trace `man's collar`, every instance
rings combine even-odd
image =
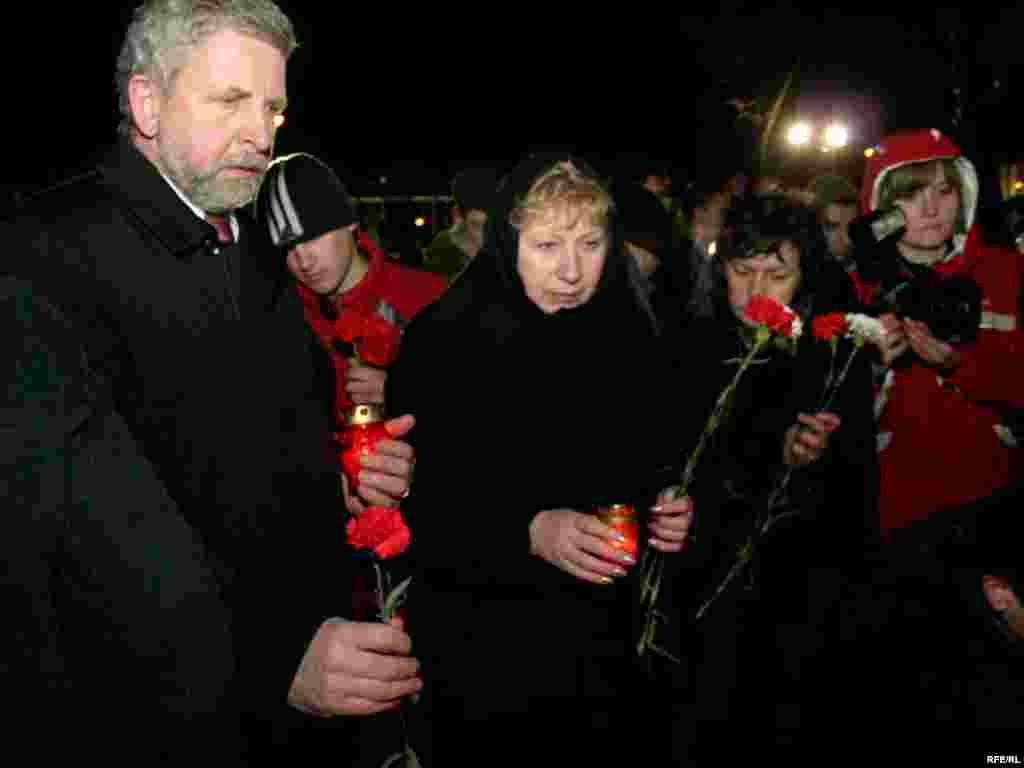
[[[165,180],[159,171],[128,138],[122,137],[98,165],[102,180],[123,201],[130,214],[138,219],[143,226],[170,251],[177,257],[191,256],[204,242],[209,240],[213,228],[173,186]],[[238,226],[237,221],[233,221],[233,227]]]
[[[184,193],[174,182],[168,175],[164,173],[161,169],[157,168],[157,170],[165,181],[170,185],[172,189],[185,204],[197,217],[205,222],[207,219],[208,214],[196,205]],[[232,231],[233,238],[237,243],[239,236],[239,226],[234,212],[230,212],[226,217],[230,224]]]

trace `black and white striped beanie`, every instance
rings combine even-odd
[[[297,153],[276,158],[270,165],[260,188],[256,203],[256,215],[259,222],[266,227],[274,244],[281,247],[288,247],[317,238],[330,231],[344,227],[359,221],[354,202],[339,178],[328,166],[313,156],[305,153]]]

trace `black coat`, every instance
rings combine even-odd
[[[410,600],[411,626],[424,667],[428,706],[435,706],[433,726],[457,735],[467,716],[479,724],[497,715],[533,715],[532,727],[554,727],[553,711],[575,723],[619,694],[633,656],[635,585],[630,578],[605,587],[580,581],[530,553],[529,523],[540,510],[566,508],[585,511],[600,503],[633,502],[641,511],[674,475],[660,471],[677,458],[671,412],[665,407],[663,359],[651,316],[638,297],[613,220],[612,239],[597,293],[584,307],[546,315],[527,298],[516,270],[518,235],[507,220],[512,203],[548,158],[525,163],[504,183],[497,207],[490,212],[485,248],[439,302],[418,315],[407,330],[402,351],[389,377],[388,404],[393,411],[415,413],[418,423],[411,436],[418,458],[411,496],[404,506],[412,532],[411,556],[417,565]],[[576,731],[574,745],[593,737]]]
[[[866,579],[849,585],[830,628],[830,641],[821,668],[826,688],[843,692],[818,711],[813,726],[818,732],[865,731],[901,750],[937,759],[944,764],[982,760],[986,754],[1018,754],[1021,746],[1020,722],[1024,714],[1024,643],[1009,639],[984,596],[981,581],[994,552],[968,534],[969,549],[951,557],[938,538],[950,540],[961,535],[957,530],[975,527],[972,518],[957,511],[952,517],[942,513],[930,520],[926,535],[898,550],[887,545],[884,556],[876,560]],[[1019,503],[1004,509],[1007,514],[1018,514]],[[972,515],[981,508],[972,505],[961,510]]]
[[[830,359],[828,345],[814,339],[808,327],[798,343],[796,355],[768,346],[741,379],[729,411],[697,469],[697,495],[707,513],[698,518],[699,542],[691,554],[712,582],[728,564],[750,530],[750,522],[762,511],[775,482],[785,470],[782,452],[784,433],[796,422],[799,413],[814,413],[819,408]],[[843,420],[820,460],[791,474],[785,508],[800,514],[771,528],[764,541],[762,566],[775,575],[799,575],[809,566],[855,563],[877,547],[878,470],[875,449],[869,357],[864,349],[857,354],[839,394],[828,408]],[[736,370],[737,363],[747,352],[733,319],[724,313],[691,322],[680,345],[684,365],[703,371],[693,397],[706,415]],[[853,346],[843,341],[836,357],[836,373],[842,368]]]
[[[690,665],[676,673],[676,692],[690,707],[682,709],[676,735],[697,738],[709,732],[693,722],[727,720],[796,727],[815,684],[814,666],[825,642],[824,628],[844,580],[860,578],[863,558],[876,547],[878,474],[875,450],[869,359],[863,350],[857,355],[837,398],[828,409],[843,419],[820,460],[790,474],[788,501],[775,511],[799,514],[782,519],[757,540],[755,556],[740,576],[719,592],[765,509],[775,483],[784,472],[783,441],[786,430],[797,422],[797,414],[818,411],[830,358],[827,344],[814,340],[808,326],[794,354],[768,346],[740,380],[731,407],[697,467],[693,492],[698,511],[693,537],[670,589],[681,625],[680,649]],[[694,320],[680,339],[681,365],[700,372],[692,388],[693,403],[706,417],[747,351],[730,310],[722,308],[714,317]],[[838,367],[842,366],[851,348],[845,341],[839,348]]]
[[[101,749],[106,762],[155,764],[166,759],[174,764],[212,755],[228,764],[240,754],[238,722],[224,712],[234,667],[230,638],[230,618],[198,534],[184,521],[86,363],[74,331],[57,311],[34,296],[25,282],[0,280],[0,359],[4,375],[0,408],[0,495],[5,501],[0,522],[0,548],[4,565],[0,586],[4,616],[0,673],[13,709],[7,728],[11,737],[20,732],[24,721],[34,735],[42,711],[56,738],[31,747],[35,757]],[[111,724],[132,738],[108,738]]]
[[[4,228],[8,269],[29,279],[84,332],[88,363],[110,387],[116,408],[185,518],[200,535],[234,618],[234,634],[243,706],[263,714],[284,711],[287,690],[302,653],[320,622],[344,608],[345,577],[337,546],[342,537],[335,469],[323,448],[327,410],[313,384],[315,344],[305,324],[297,295],[290,289],[284,259],[243,212],[239,243],[220,247],[209,224],[199,219],[129,141],[121,140],[91,175],[32,201],[25,214]]]

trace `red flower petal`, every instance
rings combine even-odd
[[[407,526],[403,522],[400,528],[392,533],[389,537],[375,546],[374,550],[378,557],[382,559],[386,559],[402,553],[406,550],[411,542],[411,533]]]
[[[744,311],[746,319],[755,324],[764,326],[774,333],[789,336],[792,331],[793,322],[796,318],[796,314],[778,302],[768,297],[761,295],[755,295],[748,303]]]
[[[356,549],[372,548],[380,558],[385,559],[404,552],[411,542],[411,534],[402,517],[399,509],[371,506],[361,514],[350,518],[346,525],[346,532],[349,544]]]
[[[839,313],[830,313],[828,314],[816,316],[812,322],[812,331],[815,338],[824,341],[829,341],[834,338],[840,337],[846,334],[848,326],[845,314]]]
[[[397,358],[400,340],[400,333],[397,327],[381,318],[369,318],[366,327],[367,333],[357,341],[356,348],[359,357],[366,362],[377,367],[387,367]]]

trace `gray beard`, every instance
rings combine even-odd
[[[223,179],[214,174],[204,176],[196,176],[186,175],[184,179],[172,176],[183,192],[196,206],[209,213],[218,214],[225,213],[243,207],[253,200],[257,193],[262,176],[246,179]]]
[[[200,175],[178,165],[175,157],[162,146],[158,145],[157,150],[162,170],[191,202],[205,212],[213,214],[224,214],[243,207],[254,199],[264,174],[249,178],[223,178],[218,175],[222,168],[218,167],[211,173]]]

